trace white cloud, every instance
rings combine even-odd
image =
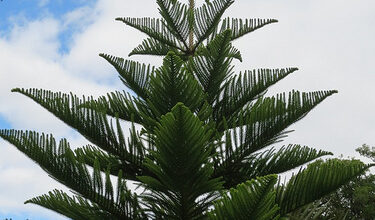
[[[303,2],[297,0],[277,1],[256,1],[236,1],[227,16],[247,18],[277,18],[281,22],[269,26],[239,40],[234,44],[242,51],[244,62],[237,65],[236,70],[244,70],[259,67],[281,67],[298,66],[300,70],[271,89],[270,93],[297,89],[305,91],[328,89],[338,89],[340,93],[328,99],[311,112],[308,116],[291,128],[296,129],[284,143],[298,143],[349,155],[354,154],[354,149],[364,143],[375,144],[375,118],[373,114],[375,103],[373,98],[375,77],[372,69],[375,49],[373,25],[375,4],[371,0],[353,1],[323,0]],[[110,0],[100,0],[92,7],[84,7],[68,13],[60,18],[54,18],[48,15],[35,21],[14,20],[15,26],[9,34],[0,38],[0,113],[17,129],[29,129],[53,133],[58,137],[68,137],[77,147],[87,142],[73,132],[65,125],[27,98],[18,94],[11,94],[10,89],[16,87],[27,87],[45,88],[57,91],[72,91],[79,94],[92,94],[96,96],[116,88],[122,88],[112,67],[99,57],[97,53],[104,52],[125,57],[145,36],[114,20],[115,17],[127,16],[131,17],[158,16],[155,1],[145,0],[132,1]],[[0,213],[11,210],[28,210],[39,213],[39,208],[23,204],[24,200],[61,186],[50,179],[42,171],[23,155],[1,140],[0,145]],[[62,53],[59,37],[62,31],[71,30],[75,30],[68,45],[69,51]],[[149,57],[145,58],[131,57],[135,59],[156,64],[160,63],[160,59]]]
[[[47,193],[47,192],[56,188],[62,189],[66,189],[65,187],[57,183],[53,180],[44,172],[34,164],[31,160],[27,158],[13,147],[6,144],[2,141],[0,141],[1,150],[0,163],[1,163],[0,168],[0,217],[11,217],[15,218],[15,216],[3,216],[3,214],[10,213],[21,213],[19,212],[27,213],[41,217],[45,217],[51,219],[64,219],[49,211],[45,210],[33,205],[24,205],[23,202],[34,197]]]
[[[354,149],[364,143],[375,144],[374,133],[374,118],[371,111],[375,106],[375,99],[370,97],[375,91],[373,86],[375,75],[371,67],[375,57],[373,52],[375,44],[371,39],[375,38],[375,33],[370,27],[375,17],[372,12],[375,8],[375,4],[371,1],[354,2],[350,1],[325,1],[303,2],[292,0],[288,1],[262,1],[236,2],[229,12],[239,17],[277,18],[280,22],[262,29],[248,37],[239,40],[236,44],[244,54],[244,63],[239,65],[241,70],[256,67],[282,67],[295,66],[301,68],[298,72],[284,80],[270,90],[271,93],[296,89],[304,91],[310,91],[328,89],[338,89],[340,93],[331,97],[322,103],[301,121],[291,127],[296,130],[285,142],[306,144],[314,147],[327,149],[337,154],[354,155]]]
[[[126,57],[131,50],[140,43],[144,35],[127,27],[123,24],[113,19],[117,17],[130,16],[139,16],[156,15],[156,11],[155,7],[152,14],[152,7],[145,9],[142,5],[149,1],[144,0],[135,2],[131,2],[124,4],[120,1],[109,0],[111,1],[99,1],[97,7],[93,10],[87,11],[89,14],[82,13],[81,15],[70,14],[69,19],[84,17],[88,20],[91,20],[92,24],[86,27],[84,32],[77,33],[72,44],[72,48],[68,55],[63,57],[63,62],[68,70],[77,74],[82,74],[86,77],[88,76],[103,80],[112,80],[112,82],[106,81],[108,83],[112,84],[114,79],[112,69],[104,60],[99,60],[98,54],[103,52],[113,54],[119,56]],[[153,58],[149,58],[150,62],[157,62],[158,59]],[[133,10],[129,11],[130,7]]]

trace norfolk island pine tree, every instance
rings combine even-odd
[[[335,90],[304,93],[296,91],[265,97],[268,88],[297,70],[297,68],[252,70],[237,74],[233,73],[232,61],[236,60],[243,61],[239,50],[232,46],[231,42],[266,25],[278,22],[273,19],[240,19],[222,18],[224,12],[235,1],[231,0],[206,1],[200,8],[191,0],[186,4],[173,0],[157,0],[161,18],[119,18],[115,19],[144,33],[148,36],[130,55],[149,55],[164,56],[163,63],[159,68],[105,54],[99,54],[118,70],[121,82],[134,93],[116,91],[95,99],[37,89],[23,89],[17,88],[12,90],[32,99],[89,140],[93,144],[72,150],[66,138],[57,142],[52,135],[32,131],[0,130],[0,136],[29,157],[56,180],[70,188],[75,195],[71,196],[60,190],[54,190],[46,194],[26,201],[57,212],[73,219],[282,219],[289,213],[326,195],[365,171],[369,166],[358,161],[346,160],[315,160],[332,153],[298,145],[290,145],[277,149],[271,146],[287,135],[289,126],[302,118],[318,104],[336,92]],[[310,162],[308,166],[298,172],[286,183],[279,182],[277,175]],[[127,180],[134,181],[146,190],[140,194],[134,194],[126,185]],[[131,121],[130,135],[125,138],[120,121]],[[114,188],[110,175],[117,177],[117,183]],[[135,129],[136,125],[142,126],[140,130]]]

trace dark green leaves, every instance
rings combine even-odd
[[[196,18],[195,27],[195,33],[197,37],[197,46],[204,40],[209,37],[209,36],[215,29],[220,21],[221,18],[223,14],[226,10],[234,1],[232,0],[216,0],[206,4],[208,3],[205,4],[201,7],[196,9],[195,14],[195,20]]]
[[[200,86],[192,74],[187,71],[183,66],[184,62],[177,56],[171,52],[164,59],[162,67],[156,70],[156,74],[150,78],[150,93],[148,101],[149,106],[155,113],[155,115],[160,116],[169,112],[178,102],[182,102],[194,112],[196,112],[203,105],[205,96]]]
[[[289,93],[288,99],[285,98],[285,94],[278,95],[275,97],[260,98],[255,104],[236,115],[233,115],[229,120],[224,123],[223,127],[226,132],[225,145],[218,148],[219,156],[218,161],[222,161],[217,166],[215,177],[224,175],[226,182],[226,187],[232,187],[242,182],[243,178],[240,171],[245,164],[245,159],[254,153],[278,141],[288,133],[286,130],[289,126],[302,118],[317,105],[325,99],[337,91],[330,91],[307,93],[302,93],[293,91]],[[233,128],[232,131],[227,129]]]
[[[357,176],[361,174],[372,165],[366,165],[357,160],[346,160],[332,159],[325,161],[317,161],[311,164],[305,169],[299,172],[291,178],[287,184],[281,184],[277,190],[277,202],[281,209],[281,214],[284,215],[318,199],[330,193]]]
[[[208,103],[212,105],[215,100],[220,97],[222,86],[225,81],[232,73],[232,66],[230,65],[233,58],[229,56],[235,49],[231,45],[230,41],[231,37],[231,31],[227,31],[219,35],[204,48],[199,55],[190,60],[189,65],[190,71],[194,73],[207,94],[208,95],[207,99]]]
[[[110,116],[119,118],[127,121],[131,121],[142,124],[144,123],[144,115],[141,114],[142,110],[148,111],[144,101],[139,99],[135,98],[128,93],[124,92],[116,91],[107,94],[107,96],[100,96],[97,100],[91,99],[80,104],[77,105],[78,109],[87,108]]]
[[[250,71],[246,71],[237,75],[233,75],[224,86],[222,96],[219,100],[214,107],[214,118],[219,121],[224,118],[228,119],[243,109],[247,105],[252,101],[262,96],[267,90],[271,86],[297,70],[297,68],[289,68],[285,69],[262,69]]]
[[[54,211],[63,215],[69,218],[77,220],[99,220],[106,219],[113,220],[118,219],[109,213],[100,209],[96,204],[93,204],[88,201],[80,196],[76,196],[72,197],[65,193],[59,190],[55,190],[45,195],[40,196],[29,200],[24,203],[30,203],[35,204]]]
[[[86,103],[86,102],[71,94],[71,95],[59,93],[54,93],[50,91],[31,89],[27,90],[21,89],[14,89],[13,91],[19,92],[31,98],[64,122],[75,129],[91,142],[103,150],[111,154],[116,156],[123,161],[124,161],[138,167],[138,171],[142,169],[143,157],[145,149],[141,149],[134,146],[129,146],[126,142],[119,120],[117,118],[115,127],[112,122],[107,118],[105,114],[96,111],[92,109],[82,108],[82,104]]]
[[[103,151],[96,147],[88,145],[82,148],[78,148],[74,150],[75,155],[79,158],[79,160],[92,167],[94,167],[94,163],[97,162],[101,165],[100,167],[103,172],[109,171],[111,175],[118,175],[119,171],[122,170],[126,170],[125,177],[126,178],[131,180],[135,180],[134,171],[131,170],[135,168],[133,167],[124,161],[122,161],[117,157],[113,155],[107,153]],[[134,175],[129,175],[129,174],[133,174]]]
[[[221,27],[219,33],[221,33],[224,31],[229,29],[232,30],[232,40],[238,39],[239,38],[260,28],[266,25],[278,22],[276,19],[246,19],[230,18],[226,18],[222,20]]]
[[[82,108],[78,107],[86,101],[80,99],[76,96],[71,94],[70,95],[61,93],[54,93],[50,91],[39,89],[14,89],[13,92],[18,92],[29,97],[67,124],[75,129],[87,138],[88,140],[97,145],[104,150],[108,151],[115,155],[121,156],[125,156],[126,152],[125,140],[118,139],[116,131],[113,127],[112,123],[109,122],[105,115],[90,109]],[[122,133],[120,126],[118,132]]]
[[[251,219],[256,220],[275,220],[279,218],[277,214],[279,209],[275,201],[275,193],[274,186],[277,180],[277,175],[271,175],[269,176],[261,177],[241,184],[234,189],[230,189],[229,193],[223,193],[222,198],[215,203],[213,211],[209,213],[209,219],[218,220],[236,219],[237,220],[247,220]]]
[[[34,161],[51,176],[58,181],[73,190],[84,198],[89,200],[97,205],[86,207],[86,213],[89,213],[91,208],[100,210],[92,211],[107,213],[111,218],[130,219],[140,211],[137,199],[127,190],[125,182],[122,178],[122,172],[118,172],[117,198],[115,198],[113,187],[109,177],[109,171],[105,172],[105,182],[100,172],[100,165],[98,161],[94,162],[94,171],[92,175],[84,164],[71,150],[68,142],[63,138],[58,145],[52,135],[39,134],[35,132],[27,132],[11,130],[0,130],[0,136],[16,147]],[[46,197],[28,201],[42,205],[57,211],[64,211],[59,204],[49,205],[48,198]],[[60,201],[66,205],[70,204],[73,206],[78,204],[76,202],[64,196],[57,196]],[[82,207],[86,201],[80,200],[78,205]]]
[[[189,6],[178,1],[174,0],[157,0],[157,2],[162,19],[148,18],[118,18],[116,19],[148,35],[149,38],[143,41],[141,45],[134,49],[129,55],[139,54],[165,56],[169,51],[173,51],[184,59],[189,56],[199,55],[200,47],[205,46],[203,43],[206,39],[208,43],[218,35],[227,30],[232,30],[230,41],[235,40],[266,25],[277,22],[275,19],[250,19],[226,18],[222,20],[223,13],[235,2],[232,0],[221,0],[207,1],[200,7],[196,8],[194,4]],[[231,56],[241,60],[239,53],[232,53]]]
[[[159,41],[152,38],[148,38],[144,40],[143,41],[143,42],[129,53],[129,56],[134,55],[146,55],[165,56],[171,49],[172,51],[171,47]]]
[[[187,37],[188,39],[190,29],[188,7],[184,4],[180,3],[179,1],[165,0],[157,0],[157,4],[159,5],[159,11],[161,15],[164,19],[167,26],[170,32],[185,45],[185,49],[188,50]]]
[[[152,193],[147,193],[144,198],[147,202],[146,206],[155,213],[155,217],[166,219],[197,219],[203,216],[210,205],[210,201],[215,198],[215,191],[221,189],[221,184],[218,179],[209,179],[213,170],[209,160],[210,153],[214,144],[209,142],[212,131],[207,127],[186,107],[180,103],[175,106],[172,111],[161,118],[160,124],[155,131],[155,142],[156,148],[152,155],[152,159],[146,160],[146,165],[156,178],[148,177],[145,176],[140,178],[146,188],[151,190]]]
[[[107,60],[110,64],[114,66],[120,76],[120,78],[124,84],[126,86],[134,92],[140,97],[145,100],[148,97],[149,77],[154,74],[154,68],[149,65],[142,64],[138,62],[126,60],[122,58],[116,57],[110,55],[104,54],[100,54],[100,56]]]
[[[157,19],[153,18],[118,18],[115,20],[121,21],[128,25],[137,29],[146,34],[150,37],[164,44],[176,49],[183,50],[182,46],[185,46],[181,42],[177,42],[176,38],[169,30],[164,20]],[[181,44],[183,45],[178,45]]]
[[[233,122],[228,122],[233,128],[240,127],[240,130],[236,131],[241,140],[236,151],[242,158],[248,153],[243,152],[253,153],[274,142],[280,138],[287,127],[304,117],[304,116],[322,101],[336,92],[337,91],[324,91],[308,93],[302,93],[294,91],[289,93],[287,100],[284,93],[276,96],[258,99],[258,101],[250,108],[242,112],[230,120]]]
[[[257,153],[252,155],[245,160],[243,164],[242,175],[246,178],[250,179],[255,178],[258,176],[263,176],[272,173],[279,174],[291,170],[316,159],[325,156],[334,154],[329,152],[306,147],[306,146],[303,147],[299,145],[290,145],[286,147],[284,146],[277,151],[273,148],[272,148],[261,153]]]

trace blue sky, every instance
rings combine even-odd
[[[9,29],[9,25],[11,25],[10,19],[21,16],[26,19],[33,20],[41,17],[46,14],[50,14],[57,18],[77,8],[81,7],[85,5],[93,4],[97,1],[93,0],[38,0],[3,0],[0,4],[1,4],[0,11],[0,27],[2,31]]]
[[[0,12],[0,31],[1,35],[6,36],[9,32],[14,26],[16,24],[21,26],[25,24],[30,21],[39,19],[48,16],[59,20],[63,16],[68,13],[78,8],[86,6],[91,6],[95,4],[96,0],[5,0],[1,3]],[[71,27],[65,29],[59,33],[60,47],[60,52],[67,52],[69,46],[68,41],[71,40],[71,36],[73,31],[78,31]]]
[[[53,220],[49,217],[47,217],[39,215],[32,214],[28,213],[21,212],[19,213],[0,213],[0,219],[3,220],[7,218],[9,220],[11,218],[13,220],[47,220]]]
[[[3,128],[9,128],[10,126],[9,122],[2,117],[0,115],[0,127]]]
[[[12,30],[16,25],[22,27],[27,25],[30,21],[34,21],[46,18],[56,19],[58,21],[66,14],[84,6],[91,6],[95,4],[96,0],[55,0],[51,1],[37,0],[5,0],[0,3],[0,36],[7,40]],[[7,211],[0,207],[0,219],[11,218],[14,220],[22,220],[26,219],[33,220],[48,220],[60,216],[48,211],[34,212],[36,211],[31,212],[20,210],[15,210]],[[58,33],[59,48],[58,52],[62,54],[68,51],[69,49],[68,41],[70,40],[73,33],[79,30],[72,28],[67,28]],[[11,124],[0,112],[0,128],[11,128]],[[26,206],[34,206],[32,205],[23,205]]]
[[[294,131],[280,145],[299,144],[330,151],[336,155],[355,156],[354,149],[365,143],[375,146],[375,119],[374,115],[375,73],[373,69],[373,63],[375,59],[375,30],[375,1],[371,0],[350,1],[334,0],[316,0],[303,3],[299,0],[254,0],[250,1],[236,1],[225,16],[247,18],[277,18],[279,23],[263,28],[248,36],[235,42],[235,46],[241,50],[244,63],[236,63],[236,72],[257,68],[274,68],[299,67],[299,71],[271,88],[269,95],[294,89],[306,91],[337,89],[340,93],[325,101],[302,120],[289,128]],[[96,96],[122,88],[115,72],[97,53],[103,52],[124,57],[143,40],[144,35],[113,20],[119,16],[141,17],[146,16],[157,17],[156,1],[150,0],[14,0],[3,0],[0,5],[0,128],[10,128],[41,131],[53,133],[55,137],[66,137],[73,146],[84,146],[87,141],[33,102],[17,94],[9,93],[12,87],[40,88]],[[15,220],[22,219],[64,219],[58,215],[36,206],[23,205],[23,201],[55,189],[68,190],[48,177],[40,168],[4,141],[0,140],[0,220],[11,217]],[[159,64],[161,59],[131,57],[144,63]]]
[[[39,19],[46,16],[50,16],[58,19],[60,17],[80,7],[92,5],[97,1],[93,0],[26,0],[3,0],[0,4],[0,31],[1,35],[6,37],[15,24],[15,21],[18,25],[22,25],[28,21]],[[73,33],[73,29],[67,29],[64,31],[59,33],[60,47],[60,52],[64,52],[68,50],[68,41]],[[9,122],[0,114],[0,128],[9,128],[10,126]]]
[[[10,29],[12,24],[11,20],[18,17],[22,17],[29,20],[34,20],[46,15],[49,14],[57,18],[75,9],[86,5],[95,3],[95,0],[52,0],[16,0],[18,1],[10,0],[5,0],[2,2],[0,2],[1,6],[0,9],[0,27],[3,32]]]

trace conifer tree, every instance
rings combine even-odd
[[[145,64],[105,54],[99,54],[116,69],[127,90],[113,92],[96,99],[37,89],[26,89],[18,88],[11,90],[30,98],[84,136],[93,144],[73,150],[65,138],[57,142],[51,134],[38,133],[33,131],[1,130],[0,136],[12,144],[34,161],[52,177],[72,190],[75,195],[71,196],[60,190],[54,190],[46,194],[26,201],[55,211],[72,219],[267,219],[279,219],[291,212],[326,195],[365,171],[370,166],[357,161],[329,160],[314,160],[332,153],[298,145],[289,145],[278,149],[272,146],[286,136],[288,127],[302,118],[321,102],[336,92],[335,90],[310,92],[293,91],[269,97],[265,95],[268,88],[297,70],[297,68],[249,70],[241,73],[233,73],[233,61],[242,61],[240,50],[231,45],[233,41],[262,27],[278,21],[274,19],[255,19],[223,18],[224,13],[235,0],[218,0],[206,1],[199,6],[192,0],[186,4],[176,0],[157,0],[161,18],[119,18],[115,19],[144,33],[149,36],[129,54],[163,56],[163,64],[158,68]],[[301,169],[286,183],[278,181],[278,174],[297,168],[312,161],[307,168]],[[136,194],[127,187],[128,180],[134,181],[146,190],[140,194]],[[130,135],[126,137],[121,126],[122,121],[131,122]],[[110,175],[117,177],[117,185],[111,182]]]

